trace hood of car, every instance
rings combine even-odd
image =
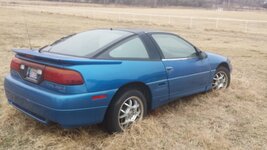
[[[216,69],[218,66],[219,65],[223,63],[226,63],[231,69],[231,64],[230,60],[226,57],[215,53],[210,52],[206,52],[209,63],[210,63],[211,69]]]
[[[222,60],[226,61],[227,59],[227,57],[214,53],[210,52],[206,52],[206,53],[208,56],[208,58],[213,59]]]

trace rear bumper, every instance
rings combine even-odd
[[[112,97],[115,92],[115,90],[97,92],[93,93],[73,94],[69,95],[57,93],[50,90],[45,89],[41,87],[31,83],[24,83],[28,81],[24,81],[13,77],[9,74],[5,79],[4,85],[7,98],[10,104],[22,112],[35,119],[45,124],[49,124],[51,122],[57,123],[66,128],[73,127],[95,124],[102,122],[104,118],[106,110],[110,101]],[[91,97],[99,94],[106,94],[107,98],[95,101],[91,100]]]

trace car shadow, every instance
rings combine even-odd
[[[16,118],[21,119],[17,122],[21,122],[23,125],[24,130],[33,130],[39,133],[45,133],[52,134],[58,137],[68,137],[74,140],[80,138],[85,135],[85,136],[90,137],[97,137],[103,139],[108,138],[112,135],[107,132],[106,131],[102,125],[102,124],[87,126],[76,128],[68,128],[70,129],[63,128],[59,125],[57,124],[53,124],[45,125],[36,121],[17,111],[12,118]],[[177,110],[175,109],[181,107],[181,104],[186,105],[191,103],[198,99],[198,97],[204,96],[208,96],[217,92],[208,92],[202,93],[177,99],[162,106],[156,109],[149,112],[147,117],[145,118],[154,117],[159,117],[163,115],[169,109],[174,107],[173,111]]]

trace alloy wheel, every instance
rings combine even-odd
[[[118,116],[119,126],[120,124],[121,129],[123,129],[123,130],[127,128],[132,124],[137,121],[142,119],[144,111],[142,100],[139,97],[133,96],[129,97],[122,103],[122,104],[119,111]]]
[[[221,71],[220,71],[216,73],[213,79],[212,85],[212,89],[215,90],[225,89],[228,85],[228,79],[229,81],[227,74],[225,72]]]

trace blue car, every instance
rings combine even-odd
[[[38,49],[13,49],[16,54],[11,63],[11,69],[10,74],[6,76],[4,84],[6,95],[10,104],[22,112],[44,124],[56,123],[66,128],[103,123],[108,132],[118,132],[123,131],[129,127],[134,123],[144,118],[148,111],[181,97],[212,90],[218,90],[227,88],[230,83],[230,74],[232,69],[230,61],[225,57],[215,54],[202,51],[189,42],[179,36],[172,33],[145,30],[125,29],[97,29],[67,36],[60,39],[51,44]]]

